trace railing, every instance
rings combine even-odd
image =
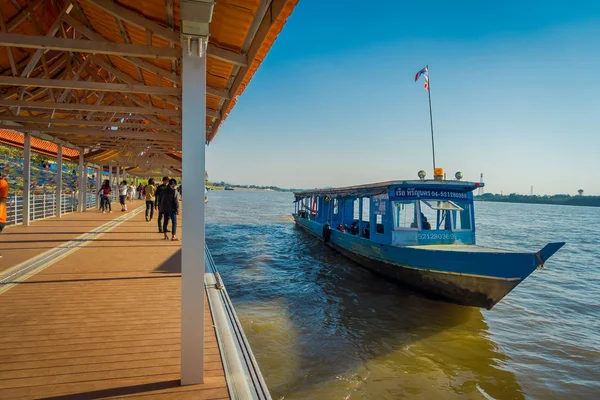
[[[44,192],[30,195],[30,221],[38,220],[56,216],[56,197],[54,192]],[[23,195],[9,195],[7,202],[7,225],[15,225],[23,223]],[[61,214],[66,214],[76,212],[78,208],[79,200],[76,193],[61,193]],[[97,206],[98,199],[94,190],[87,192],[86,203],[87,209],[94,208]]]

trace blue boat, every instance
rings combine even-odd
[[[295,192],[295,210],[293,216],[297,225],[318,237],[327,245],[366,268],[382,276],[409,286],[433,297],[462,305],[491,308],[565,244],[564,242],[550,243],[538,252],[523,252],[476,246],[476,236],[473,194],[484,183],[442,179],[444,174],[437,174],[434,180],[424,180],[424,172],[420,171],[420,180],[393,181],[357,186]],[[457,172],[457,179],[463,175]]]

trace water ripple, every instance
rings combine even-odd
[[[272,394],[274,399],[393,399],[414,397],[428,399],[496,399],[599,398],[600,389],[600,340],[598,335],[600,315],[600,241],[600,209],[595,208],[491,203],[476,203],[478,243],[497,247],[537,250],[550,241],[567,241],[567,245],[492,310],[487,311],[432,301],[371,274],[323,245],[290,223],[293,197],[285,192],[210,192],[207,213],[207,240]]]

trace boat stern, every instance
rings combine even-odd
[[[567,243],[563,242],[556,242],[554,243],[549,243],[543,248],[535,254],[538,263],[537,268],[543,268],[545,262],[555,253]]]

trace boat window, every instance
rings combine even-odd
[[[462,211],[464,209],[452,201],[446,200],[448,201],[421,200],[423,202],[428,205],[431,209],[438,210],[458,210]]]
[[[415,202],[409,202],[395,201],[393,205],[394,221],[394,230],[414,229],[418,228],[416,217],[416,206]]]
[[[384,234],[384,226],[382,218],[382,215],[378,214],[376,216],[376,232],[379,234]]]
[[[362,221],[367,222],[371,221],[370,220],[370,198],[362,198],[363,203],[362,216]]]
[[[421,224],[421,230],[451,230],[451,218],[448,214],[453,210],[464,210],[452,201],[424,200],[420,200]]]
[[[333,214],[336,215],[338,214],[338,200],[339,199],[335,198],[333,200]]]
[[[353,219],[355,220],[359,220],[360,218],[360,212],[359,205],[360,203],[358,198],[354,200],[353,205]]]
[[[452,216],[454,223],[454,231],[467,230],[471,230],[471,220],[470,207],[467,203],[461,207],[463,207],[463,211],[452,211]]]

